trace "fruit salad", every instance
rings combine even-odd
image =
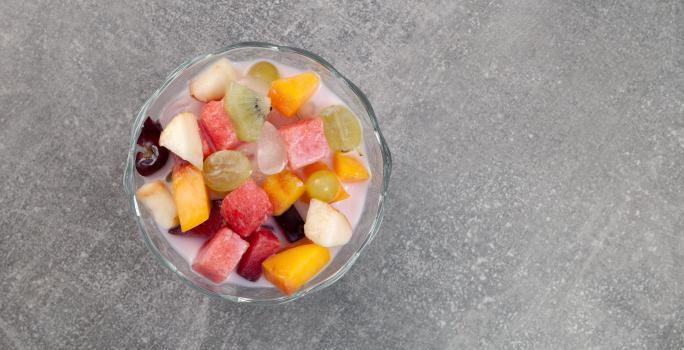
[[[218,58],[190,81],[187,88],[156,114],[145,119],[139,134],[134,167],[145,182],[136,192],[137,201],[146,209],[173,248],[186,259],[194,272],[215,284],[230,283],[256,287],[274,287],[289,295],[295,293],[327,266],[342,246],[353,240],[354,228],[360,217],[371,175],[364,152],[362,129],[359,119],[347,105],[324,84],[315,72],[304,71],[269,60],[232,62],[225,58]]]

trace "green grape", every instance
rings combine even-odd
[[[321,200],[327,202],[332,202],[335,198],[340,188],[340,184],[338,178],[332,171],[326,170],[321,170],[310,175],[305,184],[306,190],[309,197]]]
[[[326,138],[331,149],[335,151],[347,152],[353,149],[359,145],[361,141],[361,126],[356,116],[344,106],[338,105],[333,105],[325,108],[319,113],[324,122],[324,130]]]
[[[272,63],[265,61],[260,61],[251,66],[246,75],[268,86],[275,80],[279,79],[279,74],[277,69]]]
[[[240,151],[227,150],[224,150],[213,153],[204,160],[203,171],[206,184],[209,188],[217,192],[225,192],[233,190],[238,187],[251,175],[252,171],[250,161]]]

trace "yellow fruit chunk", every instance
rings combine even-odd
[[[333,168],[339,179],[346,182],[355,182],[367,180],[369,178],[369,174],[364,165],[357,159],[339,152],[338,152],[333,155]]]
[[[193,228],[204,222],[209,218],[210,210],[209,196],[204,182],[204,178],[200,170],[187,163],[182,163],[174,166],[172,174],[172,180],[173,198],[177,208],[181,229],[184,232]]]
[[[302,171],[305,177],[307,178],[313,174],[314,173],[320,170],[329,170],[329,168],[326,164],[321,161],[317,161],[317,162],[311,164],[304,167]]]
[[[293,116],[297,111],[315,92],[319,85],[320,78],[314,72],[305,72],[294,76],[273,81],[269,90],[268,95],[271,100],[271,105],[282,114],[288,117]]]
[[[303,285],[320,271],[330,259],[330,255],[328,249],[314,244],[305,244],[278,253],[265,260],[262,264],[263,271],[265,278],[279,288],[286,294],[290,295],[297,291]]]
[[[283,172],[267,176],[262,185],[263,188],[267,193],[273,207],[273,215],[277,216],[280,215],[288,209],[304,192],[306,188],[303,181],[296,176],[295,174],[288,170],[281,171]]]

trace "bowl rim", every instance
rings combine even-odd
[[[131,138],[123,178],[123,187],[128,197],[130,206],[133,212],[138,229],[147,247],[161,264],[173,272],[187,285],[205,295],[243,304],[272,305],[290,302],[328,287],[337,281],[348,272],[365,248],[377,234],[383,220],[385,203],[392,166],[391,153],[379,127],[376,115],[366,95],[354,84],[333,67],[330,63],[321,57],[304,49],[255,41],[246,41],[225,46],[209,53],[197,56],[181,64],[166,77],[163,84],[147,99],[138,112],[131,131]],[[319,283],[299,291],[291,295],[283,295],[275,298],[259,299],[217,293],[197,285],[176,268],[176,266],[164,257],[149,237],[142,220],[135,194],[133,177],[134,173],[134,160],[136,148],[136,135],[146,117],[148,108],[161,94],[185,69],[202,60],[240,48],[259,48],[282,52],[295,53],[310,59],[321,65],[335,77],[344,83],[359,99],[369,117],[375,137],[380,147],[383,166],[383,176],[378,199],[378,209],[369,233],[354,254],[335,272]]]

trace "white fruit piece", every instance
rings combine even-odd
[[[203,71],[194,79],[190,81],[190,94],[199,100],[205,102],[213,100],[219,100],[224,97],[227,85],[232,81],[237,80],[237,73],[228,59],[224,58],[220,58]]]
[[[259,170],[263,173],[269,175],[281,172],[285,167],[287,163],[287,151],[278,131],[275,126],[268,122],[265,122],[262,128],[260,137],[257,142],[257,162]]]
[[[175,204],[172,196],[164,183],[159,180],[157,180],[143,185],[136,191],[136,198],[151,214],[157,224],[165,229],[169,229],[178,225],[179,221]]]
[[[183,112],[176,115],[166,126],[161,133],[159,141],[160,146],[166,147],[170,151],[174,153],[183,159],[189,162],[202,171],[203,159],[202,145],[199,128],[195,114],[188,112]]]
[[[324,247],[331,247],[343,245],[350,241],[352,234],[352,227],[345,215],[340,212],[329,204],[316,199],[311,199],[308,210],[304,227],[305,236],[312,241],[317,244]]]

